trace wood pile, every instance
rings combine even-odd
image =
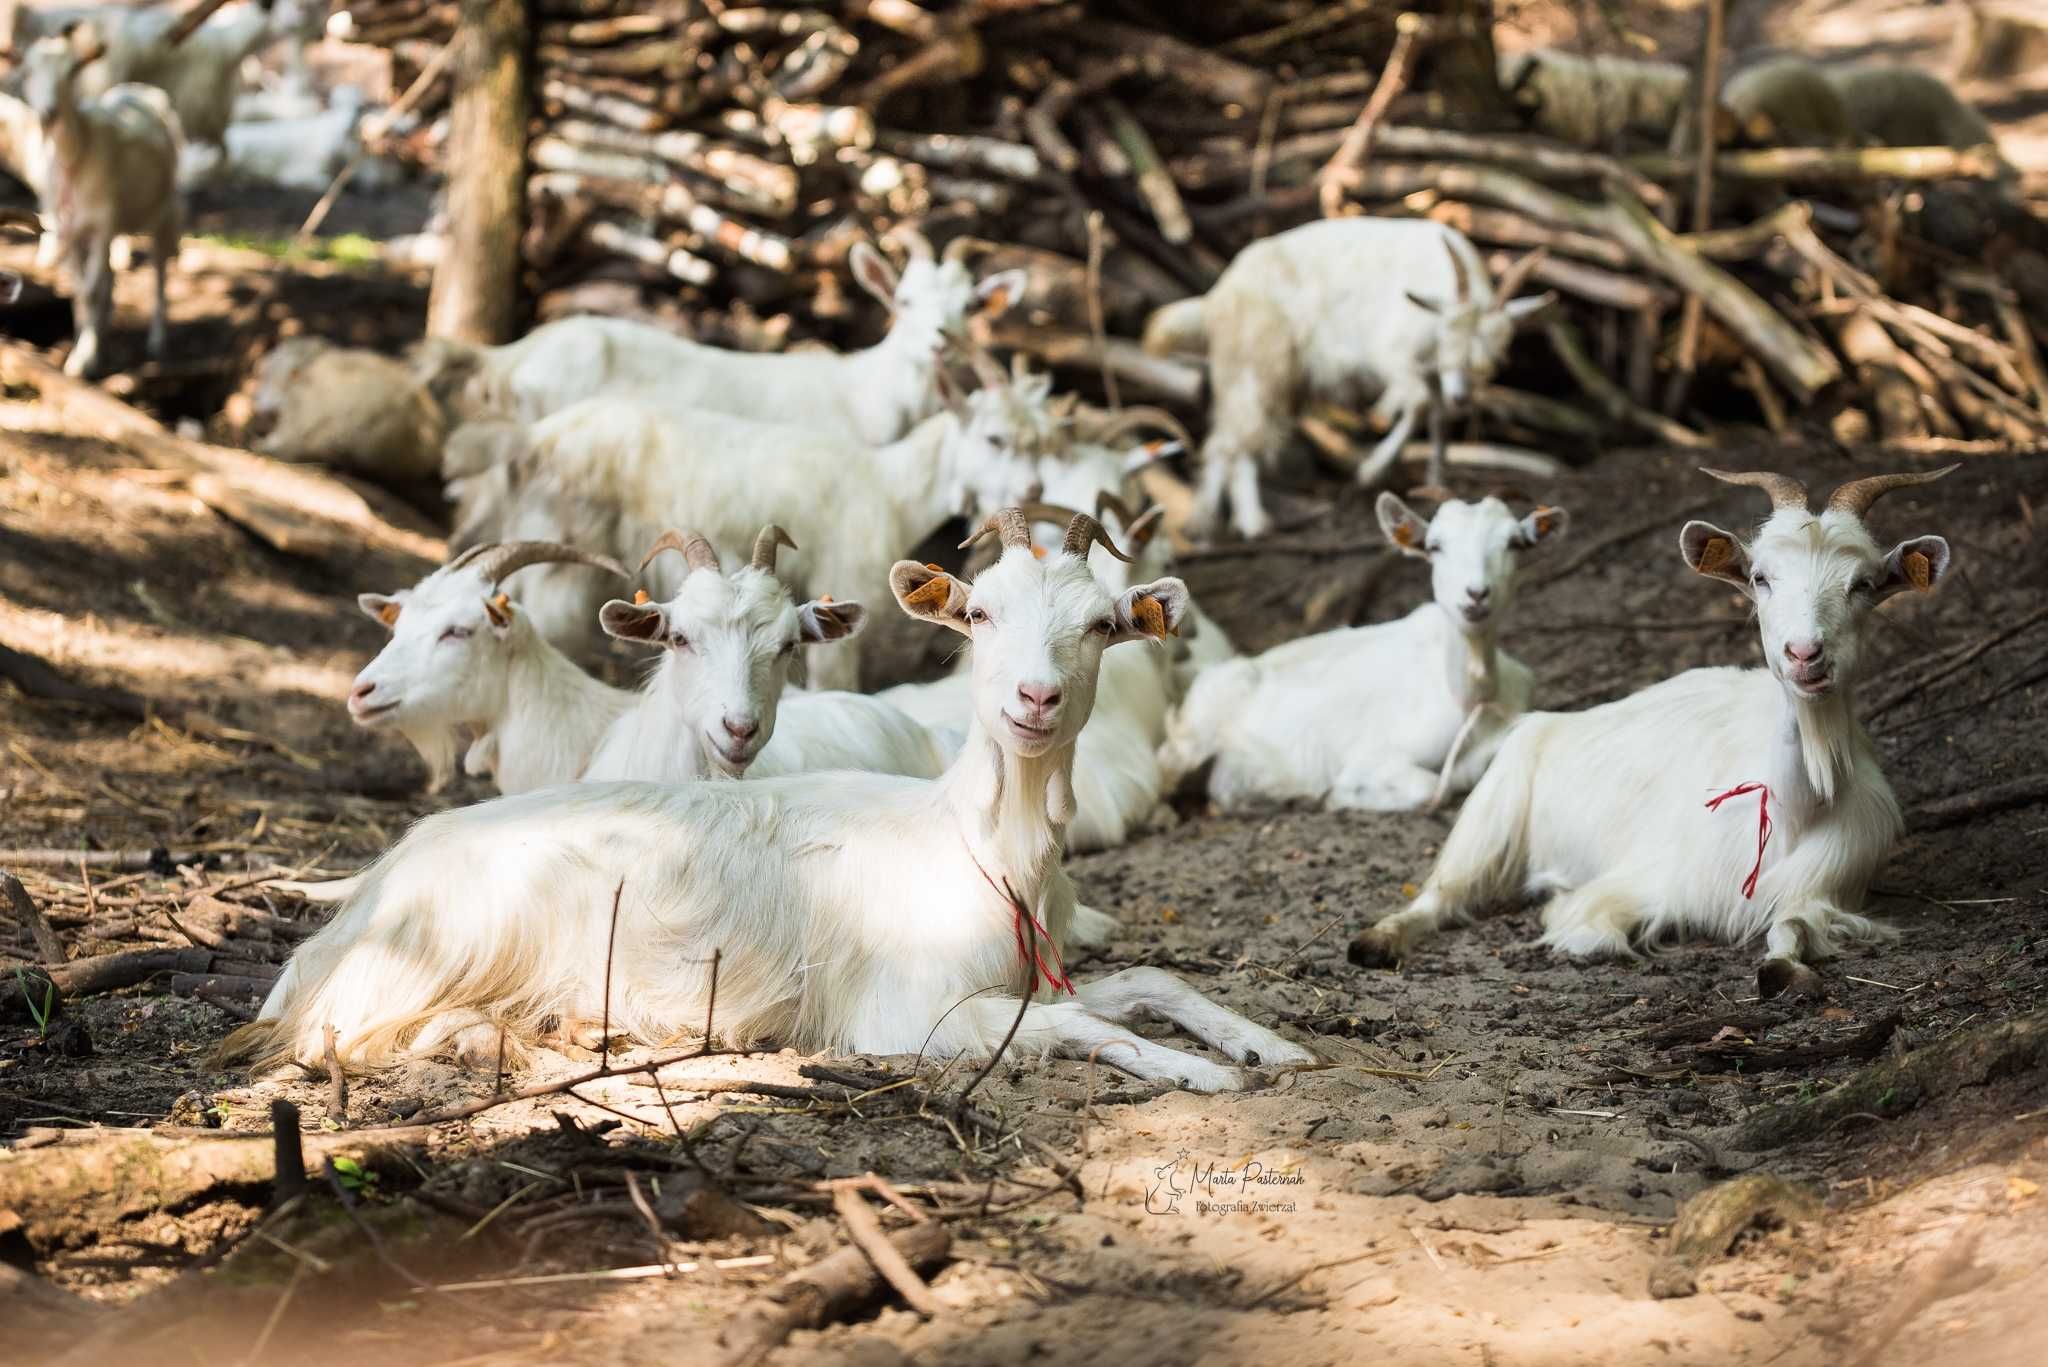
[[[1496,87],[1483,0],[1256,0],[1179,8],[1104,0],[838,0],[742,5],[709,0],[534,0],[525,285],[537,321],[580,311],[644,316],[716,344],[770,350],[813,339],[844,347],[873,340],[885,322],[845,269],[851,243],[912,225],[934,240],[970,239],[978,270],[1026,267],[1032,287],[992,340],[1036,357],[1074,387],[1195,408],[1201,388],[1194,366],[1144,355],[1134,340],[1151,308],[1208,287],[1242,245],[1327,212],[1420,215],[1461,228],[1495,262],[1543,247],[1535,279],[1565,301],[1519,341],[1504,382],[1482,393],[1488,437],[1584,451],[1589,439],[1704,442],[1708,419],[1928,446],[2048,440],[2046,236],[1988,148],[1774,149],[1722,152],[1705,175],[1712,214],[1695,217],[1701,168],[1687,155],[1585,149],[1523,133]],[[418,73],[443,88],[458,6],[445,0],[353,0],[350,38],[393,50],[401,88]],[[422,91],[408,153],[435,166],[446,88]],[[1366,435],[1356,415],[1326,409],[1306,429],[1337,460]]]

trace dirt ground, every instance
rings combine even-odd
[[[1822,1002],[1758,1002],[1759,947],[1677,943],[1635,963],[1570,964],[1539,950],[1529,910],[1434,940],[1396,973],[1354,970],[1343,946],[1424,876],[1450,817],[1285,813],[1226,819],[1189,800],[1176,827],[1070,863],[1083,899],[1120,915],[1124,929],[1084,973],[1155,964],[1316,1049],[1329,1064],[1227,1099],[1156,1089],[1082,1062],[1005,1063],[973,1096],[986,1125],[946,1113],[964,1078],[915,1060],[716,1055],[622,1076],[384,1138],[299,1205],[267,1213],[268,1175],[142,1212],[91,1199],[30,1229],[0,1208],[0,1310],[9,1361],[531,1363],[711,1360],[720,1326],[753,1295],[845,1241],[825,1180],[877,1172],[953,1232],[930,1319],[891,1302],[791,1338],[778,1363],[1337,1363],[1387,1357],[1418,1364],[2038,1363],[2048,1320],[2048,1070],[2039,1063],[1964,1078],[1900,1064],[2048,1009],[2048,805],[2016,805],[1958,821],[1945,804],[2048,772],[2048,561],[2036,521],[2048,500],[2048,452],[1977,456],[1941,486],[1892,495],[1875,516],[1882,533],[1947,535],[1958,567],[1939,595],[1888,605],[1858,698],[1910,824],[1872,900],[1898,937],[1827,965]],[[403,742],[353,730],[338,700],[383,636],[352,598],[423,574],[433,527],[397,501],[363,491],[393,535],[340,549],[281,552],[198,497],[190,479],[10,386],[0,393],[0,644],[43,658],[70,680],[148,699],[147,717],[0,685],[0,857],[51,919],[69,957],[207,948],[194,908],[231,903],[267,963],[169,968],[136,985],[70,1001],[45,1030],[0,981],[0,1184],[98,1134],[182,1144],[269,1129],[272,1100],[300,1106],[311,1146],[341,1143],[319,1079],[252,1080],[216,1069],[209,1052],[255,1005],[224,979],[273,967],[321,913],[252,879],[351,871],[422,814],[487,795],[469,782],[431,799]],[[1530,495],[1571,509],[1571,535],[1532,564],[1503,644],[1535,668],[1543,706],[1581,708],[1698,664],[1753,663],[1757,639],[1741,599],[1684,573],[1671,542],[1689,515],[1740,526],[1760,500],[1697,476],[1696,464],[1786,469],[1818,487],[1908,459],[1875,451],[1763,446],[1610,452]],[[389,347],[419,335],[424,281],[231,245],[290,231],[305,207],[289,198],[227,191],[202,200],[176,282],[173,358],[108,385],[161,417],[232,435],[219,410],[281,326]],[[1426,592],[1420,568],[1386,558],[1360,493],[1303,467],[1275,495],[1279,537],[1187,557],[1179,571],[1242,648],[1404,612]],[[1705,1264],[1692,1297],[1653,1299],[1675,1211],[1712,1185],[1751,1172],[1781,1176],[1815,1204]],[[352,1083],[340,1122],[351,1132],[398,1125],[492,1091],[494,1078],[431,1064]],[[1920,6],[1815,4],[1777,6],[1749,41],[1929,46]],[[425,220],[424,194],[345,199],[331,230],[389,237]],[[1900,1081],[1795,1138],[1792,1117],[1889,1068]],[[47,347],[69,328],[56,296],[32,294],[11,335]],[[116,355],[139,350],[143,276],[123,279]],[[594,1055],[544,1052],[526,1084],[592,1070]],[[29,927],[0,908],[0,958],[35,960]],[[2022,100],[2000,133],[2035,137],[2044,113]],[[569,1279],[656,1263],[694,1265],[665,1277]],[[139,852],[145,867],[71,862],[77,850]],[[17,1268],[62,1293],[29,1295]]]

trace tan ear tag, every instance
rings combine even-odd
[[[1539,537],[1547,537],[1554,528],[1556,520],[1555,510],[1547,506],[1540,506],[1535,509],[1533,514],[1536,532]]]
[[[394,626],[401,613],[401,604],[394,602],[383,605],[378,611],[378,619],[380,623],[388,627]]]
[[[650,594],[644,589],[637,589],[634,594],[633,601],[634,605],[644,605],[650,601]]]
[[[983,311],[991,316],[1000,315],[1008,310],[1010,299],[1010,292],[1008,286],[1002,286],[993,291],[984,301]]]
[[[1164,607],[1155,596],[1145,595],[1134,600],[1131,610],[1132,617],[1141,630],[1147,635],[1163,639],[1168,633]]]
[[[1927,591],[1931,586],[1931,561],[1927,555],[1918,551],[1910,551],[1902,559],[1902,565],[1906,577],[1918,591]]]
[[[1700,574],[1716,574],[1734,559],[1734,547],[1728,538],[1716,536],[1709,539],[1702,549],[1697,569]]]
[[[905,595],[902,600],[904,606],[925,610],[938,611],[943,609],[949,601],[951,592],[951,578],[942,573]]]
[[[833,596],[828,593],[821,595],[818,601],[822,604],[830,604],[834,602]]]
[[[1413,546],[1415,541],[1415,533],[1413,524],[1407,521],[1403,521],[1396,524],[1392,532],[1392,538],[1397,545],[1405,549]]]
[[[1040,545],[1034,544],[1029,548],[1033,558],[1043,560],[1047,554],[1046,548]]]

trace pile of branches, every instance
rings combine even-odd
[[[528,144],[527,290],[539,319],[586,311],[648,317],[718,345],[775,349],[803,340],[858,346],[880,333],[882,311],[851,285],[848,248],[904,224],[961,244],[981,269],[1026,268],[1032,286],[992,340],[1036,357],[1079,386],[1195,408],[1202,390],[1195,366],[1144,355],[1134,341],[1150,309],[1208,287],[1245,243],[1323,214],[1422,215],[1464,230],[1500,270],[1512,253],[1545,249],[1534,278],[1565,301],[1518,347],[1507,380],[1479,395],[1491,435],[1542,447],[1622,439],[1704,443],[1705,411],[1765,426],[1931,446],[2048,440],[2048,383],[2040,360],[2048,298],[2043,238],[1991,149],[1765,149],[1718,154],[1707,170],[1666,150],[1621,156],[1526,134],[1496,84],[1487,6],[1469,0],[1251,0],[1227,6],[1164,7],[1113,0],[819,0],[739,6],[712,0],[536,0],[531,6],[533,116]],[[353,0],[351,33],[441,83],[457,6],[432,0]],[[1340,462],[1365,430],[1356,414],[1325,409],[1304,430]],[[431,162],[432,135],[409,144]]]

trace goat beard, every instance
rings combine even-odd
[[[401,723],[397,728],[426,764],[429,774],[427,792],[438,792],[453,777],[458,753],[461,748],[461,738],[454,727]]]

